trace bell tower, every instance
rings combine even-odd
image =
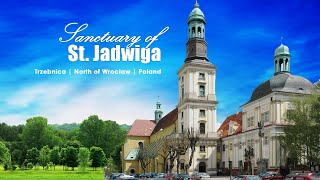
[[[186,49],[187,53],[187,56],[185,62],[187,62],[191,61],[195,59],[199,59],[203,60],[208,61],[207,54],[207,44],[205,40],[205,24],[206,24],[203,12],[199,9],[199,5],[196,1],[194,8],[190,14],[188,20],[188,40]]]
[[[205,40],[205,22],[204,14],[199,7],[198,1],[196,2],[188,18],[188,37],[186,47],[186,58],[183,65],[177,73],[179,78],[179,98],[177,107],[178,109],[178,133],[184,133],[191,129],[201,138],[197,144],[195,153],[193,157],[193,162],[189,169],[189,173],[196,172],[206,172],[211,175],[216,175],[217,171],[217,158],[216,158],[218,138],[216,131],[216,107],[218,103],[215,90],[216,68],[209,60],[207,54],[207,43]],[[189,150],[180,158],[185,162],[189,162],[190,155],[191,151]]]
[[[156,104],[156,109],[154,113],[155,115],[155,120],[157,124],[158,122],[162,117],[163,112],[161,108],[161,104],[159,100],[159,96],[158,99],[158,100]]]
[[[274,74],[275,76],[282,73],[290,73],[290,55],[288,46],[286,46],[281,43],[281,45],[280,46],[276,48],[274,55]]]

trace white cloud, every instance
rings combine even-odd
[[[36,103],[43,104],[52,103],[52,101],[55,101],[62,97],[66,94],[71,90],[71,86],[67,84],[42,83],[41,84],[37,84],[32,86],[27,87],[13,94],[14,95],[7,100],[7,105],[9,106],[13,106],[17,108],[22,108],[30,106],[32,103]]]
[[[8,106],[16,109],[27,108],[28,112],[24,111],[14,114],[0,116],[0,121],[10,124],[18,124],[25,123],[25,120],[34,116],[45,116],[50,124],[56,123],[60,124],[65,123],[70,123],[75,122],[80,123],[90,115],[98,115],[101,119],[108,120],[114,120],[121,124],[131,124],[136,119],[153,119],[154,115],[156,96],[152,96],[158,92],[146,93],[133,94],[130,90],[131,90],[140,86],[138,84],[128,83],[127,84],[119,83],[111,85],[104,82],[91,88],[89,87],[80,86],[82,89],[77,92],[76,86],[61,84],[51,84],[43,83],[28,87],[18,91],[14,97],[7,98]],[[168,107],[169,102],[165,99],[162,101],[163,105],[165,114],[169,112],[174,107]],[[85,87],[89,90],[84,91]]]

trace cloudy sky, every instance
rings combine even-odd
[[[177,105],[178,94],[177,77],[176,72],[183,65],[186,53],[185,49],[187,38],[187,18],[194,5],[194,0],[164,0],[160,1],[146,0],[97,1],[89,3],[84,1],[75,0],[21,1],[16,0],[3,2],[0,8],[0,54],[1,58],[0,75],[0,122],[11,124],[24,124],[26,119],[35,116],[44,116],[48,118],[49,123],[64,123],[81,122],[90,115],[96,114],[101,118],[115,120],[121,124],[130,124],[136,119],[153,119],[156,100],[159,95],[165,115]],[[218,67],[217,71],[216,90],[218,101],[218,117],[217,121],[221,123],[227,116],[237,112],[240,106],[249,100],[253,89],[264,81],[273,76],[273,55],[275,48],[279,46],[283,36],[283,43],[289,46],[291,55],[291,70],[292,74],[303,76],[313,83],[320,79],[320,11],[319,13],[320,2],[316,0],[289,0],[275,1],[237,0],[223,1],[199,0],[200,7],[205,14],[206,22],[206,40],[208,44],[208,55],[211,62]],[[64,27],[71,22],[89,25],[87,29],[81,32],[81,35],[102,35],[108,32],[112,35],[125,35],[145,37],[159,33],[166,25],[170,28],[167,32],[159,37],[157,41],[152,44],[151,48],[157,47],[161,49],[161,61],[144,64],[140,62],[69,62],[68,57],[68,46],[73,42],[65,43],[59,42],[59,38],[70,38],[64,31]],[[84,69],[106,68],[111,69],[162,69],[161,75],[44,75],[34,75],[34,69],[57,69],[77,68]],[[95,43],[80,43],[76,45],[84,45],[90,57],[93,57],[92,50]],[[99,43],[103,47],[112,48],[116,44],[108,43]],[[128,43],[117,43],[123,47]]]

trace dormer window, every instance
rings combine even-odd
[[[229,134],[232,134],[234,130],[233,129],[233,121],[230,121],[229,124]]]

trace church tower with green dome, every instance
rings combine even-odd
[[[274,58],[274,74],[275,76],[282,73],[290,73],[290,55],[288,46],[286,46],[281,43],[281,45],[277,48],[275,49]]]
[[[159,100],[158,100],[156,104],[156,109],[154,113],[155,115],[155,119],[157,125],[158,122],[162,117],[163,112],[161,108],[161,104]]]
[[[187,165],[189,174],[197,172],[205,172],[211,175],[217,175],[217,150],[218,138],[216,130],[216,107],[218,103],[215,90],[216,68],[209,60],[207,53],[207,43],[205,40],[205,28],[206,22],[205,17],[197,1],[189,15],[187,24],[188,28],[186,32],[188,36],[186,47],[186,57],[183,65],[177,73],[179,78],[179,98],[177,107],[178,109],[178,133],[184,133],[191,129],[201,139],[197,142],[195,154],[192,156],[190,148],[185,154],[180,157],[181,163],[180,167]],[[191,166],[189,167],[190,156],[193,158]]]
[[[195,59],[199,59],[208,61],[207,54],[207,44],[205,40],[205,24],[206,24],[203,12],[201,10],[198,3],[196,2],[194,6],[194,8],[191,12],[188,19],[188,32],[187,53],[187,57],[185,61],[185,62],[189,62]]]

